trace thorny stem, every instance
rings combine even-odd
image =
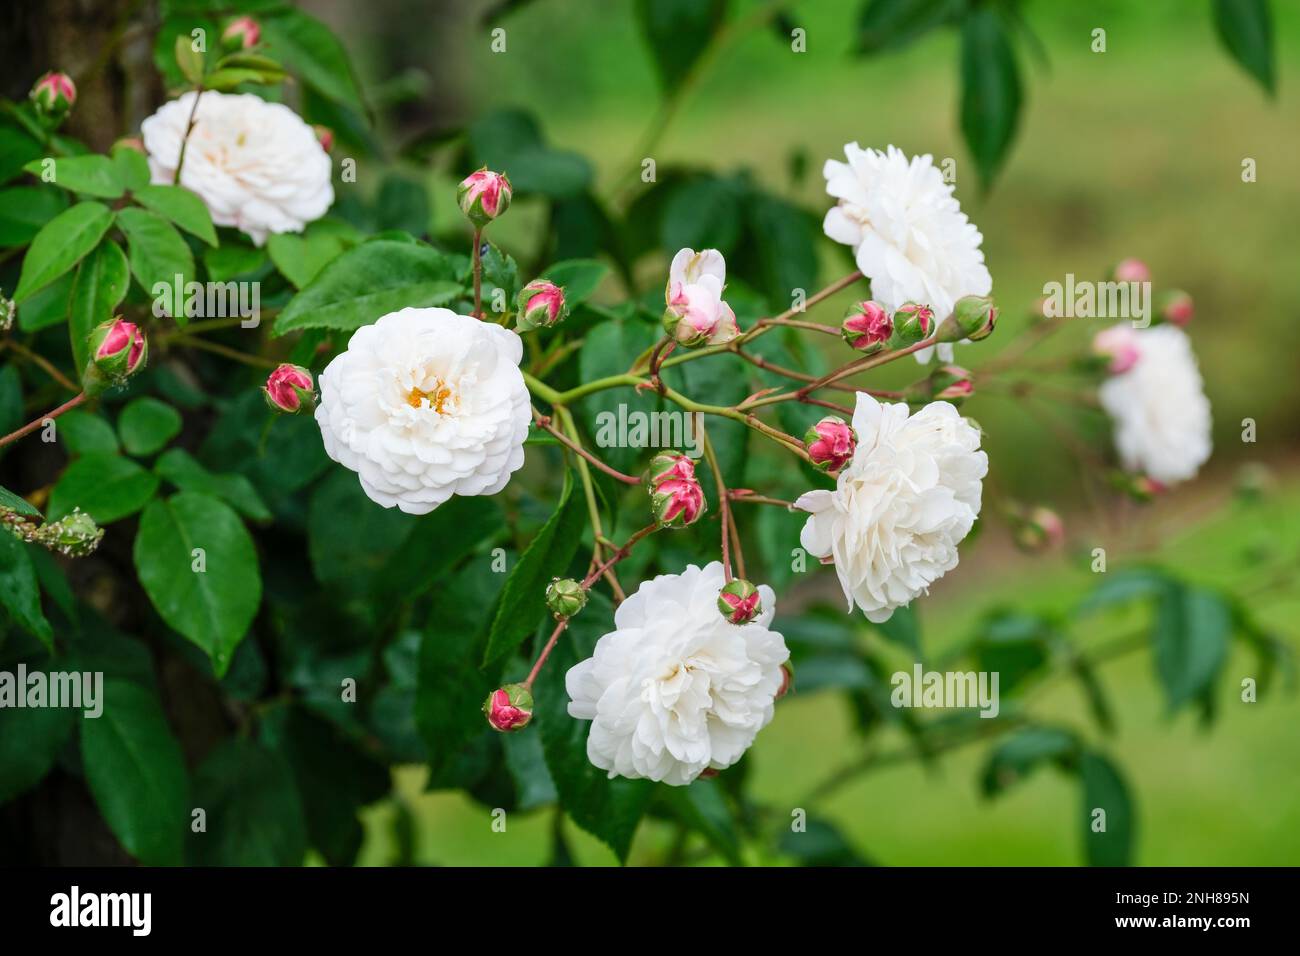
[[[637,485],[641,483],[639,478],[622,473],[602,461],[575,441],[553,426],[550,418],[533,409],[533,417],[538,426],[552,435],[562,444],[605,473],[619,481],[631,485]]]
[[[25,436],[38,428],[47,420],[51,420],[80,405],[86,401],[88,397],[85,392],[81,392],[73,398],[54,409],[41,415],[25,425],[0,439],[0,447],[5,446]]]

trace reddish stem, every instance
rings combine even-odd
[[[78,406],[87,400],[86,392],[81,392],[76,396],[55,409],[40,416],[13,432],[0,439],[0,448],[25,436],[38,428],[47,420],[53,419]]]
[[[608,475],[626,484],[637,485],[641,484],[641,479],[618,471],[599,459],[554,427],[550,418],[541,414],[534,409],[534,419],[538,426],[553,436],[562,444]]]

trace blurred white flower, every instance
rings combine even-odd
[[[1167,485],[1193,478],[1211,453],[1211,411],[1187,333],[1174,325],[1163,324],[1138,330],[1123,324],[1098,334],[1095,350],[1111,352],[1117,338],[1125,343],[1124,354],[1130,358],[1102,384],[1099,394],[1101,404],[1113,421],[1115,444],[1124,467]]]
[[[698,252],[684,247],[673,258],[666,290],[665,330],[681,345],[692,346],[724,344],[737,336],[739,331],[734,312],[721,298],[725,283],[725,261],[719,250],[711,249]]]
[[[825,215],[823,230],[830,239],[853,247],[858,268],[872,283],[872,296],[892,312],[907,301],[930,305],[941,323],[950,314],[957,299],[967,295],[988,295],[993,284],[981,250],[982,235],[966,216],[929,154],[909,159],[893,145],[883,152],[851,143],[845,146],[846,163],[829,159],[824,166],[828,194],[839,201]],[[952,343],[937,346],[942,361],[953,361]],[[916,352],[918,361],[929,361],[933,348]]]
[[[840,472],[834,491],[818,490],[803,494],[794,504],[811,514],[801,533],[801,544],[811,554],[833,562],[851,612],[855,602],[872,622],[886,621],[896,607],[908,604],[958,563],[958,544],[969,532],[981,508],[982,479],[987,472],[987,455],[979,450],[980,433],[947,402],[933,402],[909,417],[907,404],[883,404],[860,392],[852,424],[860,440],[851,462]]]
[[[331,161],[313,129],[286,105],[266,101],[254,95],[204,91],[194,115],[194,125],[185,148],[180,184],[201,196],[216,225],[237,227],[261,247],[270,233],[301,232],[306,224],[323,216],[332,204]],[[172,184],[196,94],[191,91],[168,103],[142,122],[141,129],[154,184]]]
[[[775,699],[785,680],[781,666],[790,657],[781,634],[769,629],[774,611],[774,594],[767,586],[759,586],[762,610],[753,622],[734,626],[718,612],[717,601],[726,579],[720,562],[702,568],[690,564],[680,575],[662,575],[646,582],[615,611],[615,630],[599,638],[592,657],[573,666],[565,676],[571,717],[592,721],[587,747],[589,760],[612,777],[646,778],[672,785],[687,785],[707,769],[721,770],[735,763],[772,718]]]
[[[522,342],[515,332],[440,308],[408,308],[385,316],[353,333],[346,350],[331,361],[319,377],[321,397],[315,413],[329,457],[358,473],[363,490],[374,502],[413,514],[426,514],[454,495],[497,494],[524,462],[523,444],[529,428],[530,398],[518,365],[522,355]]]

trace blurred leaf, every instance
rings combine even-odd
[[[746,191],[746,185],[737,179],[711,176],[689,179],[672,188],[665,206],[661,223],[661,246],[669,257],[682,248],[702,249],[715,248],[728,255],[740,237],[742,226],[743,201]]]
[[[1137,599],[1160,596],[1175,580],[1165,572],[1156,568],[1129,568],[1105,575],[1097,586],[1080,602],[1076,614],[1082,615],[1128,603]]]
[[[583,194],[594,178],[590,161],[574,152],[555,149],[546,145],[539,127],[532,116],[520,110],[500,110],[483,115],[469,128],[467,136],[473,166],[483,166],[507,173],[516,193],[538,193],[554,199],[575,197]]]
[[[130,282],[130,273],[127,259],[120,246],[112,240],[102,241],[86,256],[76,271],[70,302],[69,334],[74,363],[79,375],[89,360],[88,339],[95,327],[113,318],[115,309],[126,296]]]
[[[225,244],[216,248],[205,250],[203,259],[210,280],[216,282],[225,282],[238,277],[257,273],[264,268],[268,258],[268,250],[233,244]],[[301,238],[293,234],[282,233],[271,235],[268,239],[268,247],[283,237]],[[287,278],[293,279],[286,273]]]
[[[1089,865],[1113,867],[1131,865],[1135,825],[1135,810],[1128,789],[1118,768],[1104,756],[1094,752],[1085,752],[1079,756],[1079,769],[1083,791],[1084,842],[1085,854]],[[1098,809],[1105,810],[1105,831],[1094,832],[1093,812]]]
[[[291,8],[278,10],[274,15],[261,18],[262,38],[268,52],[292,71],[301,76],[305,83],[327,98],[346,105],[362,113],[365,109],[351,63],[343,46],[325,24],[303,12]]]
[[[6,706],[0,709],[0,806],[37,785],[53,767],[60,753],[71,737],[78,711],[64,707],[22,707]],[[4,544],[0,542],[0,565],[4,560]],[[18,688],[18,693],[25,694],[27,688]],[[0,579],[5,574],[0,569]]]
[[[47,649],[53,649],[53,634],[52,629],[42,610],[36,573],[26,551],[28,546],[4,529],[0,529],[0,604],[9,620],[40,640]],[[25,687],[18,691],[25,694]]]
[[[145,292],[152,296],[155,285],[162,284],[172,288],[178,280],[182,285],[193,279],[195,272],[194,259],[189,247],[179,232],[168,221],[153,213],[134,207],[127,207],[117,213],[117,223],[128,240],[128,260],[131,272]],[[173,317],[179,326],[187,325],[188,317],[181,303],[173,303]]]
[[[776,197],[756,195],[749,202],[748,219],[750,233],[756,246],[761,270],[762,290],[772,305],[783,309],[792,301],[795,289],[802,289],[807,295],[815,291],[817,280],[817,260],[815,240],[820,232],[814,219],[804,210]]]
[[[1225,662],[1232,628],[1232,610],[1219,595],[1204,589],[1172,584],[1159,603],[1153,636],[1153,646],[1157,674],[1165,690],[1171,712],[1209,689]]]
[[[317,275],[292,299],[277,318],[273,331],[274,336],[305,328],[326,328],[349,331],[373,322],[385,314],[406,307],[424,307],[444,305],[460,292],[452,260],[434,248],[420,244],[381,240],[364,243],[343,253],[331,262],[331,267]]]
[[[210,246],[218,246],[217,236],[208,210],[202,199],[187,188],[177,185],[148,185],[133,191],[133,197],[142,206],[162,216],[180,228],[197,237]]]
[[[882,623],[869,625],[877,630],[889,641],[909,651],[915,660],[920,660],[922,656],[918,615],[915,604],[895,609],[889,619]]]
[[[1054,646],[1063,639],[1056,623],[1041,615],[1004,608],[992,611],[981,623],[971,646],[979,670],[999,674],[999,693],[1008,693],[1021,684],[1023,680],[1046,665]]]
[[[1267,0],[1214,0],[1213,7],[1214,22],[1221,41],[1233,58],[1259,82],[1270,96],[1275,94],[1276,84],[1273,47],[1274,43],[1271,10]]]
[[[238,515],[220,500],[194,492],[181,492],[168,499],[153,501],[142,515],[134,547],[134,559],[140,582],[163,621],[207,653],[218,677],[224,676],[236,648],[246,635],[261,602],[262,581],[256,550]],[[202,549],[204,570],[197,570],[195,549]]]
[[[677,817],[691,829],[703,835],[710,845],[732,866],[743,866],[740,839],[723,790],[716,780],[698,779],[687,786],[666,788],[663,795]]]
[[[81,753],[86,782],[108,826],[127,851],[144,865],[159,866],[181,864],[183,843],[190,821],[187,775],[181,751],[154,693],[138,684],[117,678],[108,678],[103,685],[102,716],[81,721]]]
[[[183,449],[173,448],[162,454],[155,463],[154,470],[162,478],[183,491],[199,492],[222,500],[231,505],[245,517],[255,521],[269,521],[273,516],[249,480],[240,474],[220,474],[209,471]]]
[[[574,493],[574,480],[571,472],[566,469],[563,486],[555,512],[533,539],[508,574],[493,620],[483,661],[486,666],[515,650],[524,639],[534,631],[546,613],[545,589],[551,577],[564,574],[577,550],[586,521],[586,513],[582,498]]]
[[[26,245],[33,239],[43,225],[68,207],[66,195],[54,188],[22,186],[0,190],[0,248]]]
[[[72,192],[98,198],[116,199],[122,196],[124,188],[119,172],[113,161],[108,156],[92,155],[53,158],[52,175],[48,182]],[[39,159],[29,163],[23,168],[44,182],[47,159]]]
[[[12,510],[21,515],[41,519],[41,513],[25,499],[0,486],[0,507]]]
[[[511,733],[503,736],[502,741],[506,765],[515,784],[517,807],[521,812],[554,803],[558,797],[554,782],[546,765],[540,734],[535,729],[530,732]]]
[[[590,722],[573,719],[567,712],[568,695],[565,689],[565,674],[576,662],[592,655],[597,638],[613,629],[612,606],[603,593],[594,591],[588,605],[561,637],[535,685],[535,717],[542,739],[545,755],[563,807],[576,824],[609,845],[621,861],[625,861],[636,829],[654,790],[650,781],[608,777],[606,772],[595,767],[586,754]]]
[[[117,425],[124,449],[128,454],[139,457],[151,455],[160,450],[180,432],[182,422],[180,413],[170,405],[155,398],[145,396],[131,400],[120,414]]]
[[[405,231],[417,236],[423,236],[429,231],[430,217],[430,208],[428,191],[423,183],[390,173],[382,181],[376,201],[375,215],[377,228],[381,230],[395,229]]]
[[[53,488],[47,510],[50,520],[57,520],[72,512],[78,506],[100,525],[106,525],[135,513],[145,506],[157,491],[158,478],[129,459],[113,454],[94,453],[82,456],[70,464]]]
[[[1079,743],[1073,734],[1065,730],[1049,727],[1030,727],[1017,732],[996,748],[990,756],[981,774],[981,791],[987,797],[999,794],[1028,775],[1044,763],[1052,763],[1064,769],[1072,766],[1078,755]]]
[[[190,84],[197,86],[203,81],[206,57],[205,53],[197,49],[189,36],[179,35],[175,38],[174,55],[177,66],[181,74]]]
[[[962,133],[974,160],[984,188],[988,189],[1004,162],[1017,128],[1022,102],[1021,86],[1014,52],[998,11],[992,6],[980,6],[969,11],[963,19],[961,66],[962,87],[961,118]]]
[[[1072,671],[1081,686],[1091,714],[1100,729],[1107,734],[1113,733],[1115,729],[1115,720],[1113,711],[1106,696],[1105,690],[1092,665],[1083,657],[1076,657],[1071,664]]]
[[[564,288],[566,304],[571,308],[587,300],[598,288],[610,271],[608,266],[601,262],[593,259],[578,259],[558,262],[548,267],[541,276]]]
[[[956,22],[966,7],[968,0],[870,0],[863,8],[858,21],[858,52],[868,54],[901,49],[935,28]]]
[[[577,416],[587,433],[593,436],[599,449],[597,453],[611,466],[626,473],[635,470],[646,454],[645,449],[630,447],[616,428],[610,437],[611,425],[649,415],[662,407],[662,400],[657,395],[622,389],[595,393],[582,400]],[[589,331],[579,352],[578,373],[581,381],[588,382],[602,377],[625,373],[634,358],[653,346],[661,338],[658,329],[646,323],[621,317],[603,322]],[[613,445],[602,444],[602,434],[615,440]]]
[[[725,20],[727,0],[636,0],[637,21],[650,48],[661,85],[665,91],[674,91],[685,78],[690,69],[703,53]]]
[[[62,212],[46,223],[32,241],[24,257],[20,279],[13,300],[19,304],[71,269],[96,246],[113,223],[114,214],[108,207],[96,202],[82,202]]]
[[[189,834],[189,845],[193,861],[200,866],[298,866],[308,848],[304,808],[286,759],[251,739],[232,738],[219,745],[201,765],[195,776],[195,804],[206,811],[208,831]]]
[[[860,855],[843,834],[831,824],[818,820],[807,820],[803,831],[788,830],[784,828],[778,844],[779,851],[796,859],[802,867],[863,867],[873,865],[870,861]]]
[[[284,233],[273,234],[268,238],[266,250],[278,270],[297,288],[301,289],[319,275],[324,266],[360,241],[361,235],[356,228],[340,220],[323,219],[309,225],[302,234]]]
[[[15,177],[28,162],[43,156],[44,151],[41,145],[29,135],[15,126],[16,125],[0,125],[0,182],[6,182]]]

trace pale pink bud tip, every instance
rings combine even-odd
[[[320,144],[326,153],[331,152],[334,146],[335,138],[333,131],[328,127],[316,123],[313,127]]]
[[[857,447],[857,436],[852,427],[841,419],[834,416],[827,416],[812,426],[804,436],[805,446],[814,465],[825,471],[837,471],[851,460]]]
[[[485,168],[472,173],[458,185],[457,201],[464,215],[477,227],[482,228],[505,212],[511,202],[513,191],[508,177],[503,173],[494,172]]]
[[[893,319],[895,332],[902,344],[913,344],[929,337],[934,327],[935,320],[933,310],[929,305],[907,302],[900,306],[895,312]]]
[[[101,367],[109,363],[117,374],[129,375],[133,373],[143,364],[147,351],[147,342],[143,331],[135,324],[117,318],[101,325],[92,335],[93,359]]]
[[[893,323],[883,306],[873,301],[863,301],[852,307],[841,324],[841,334],[847,344],[853,349],[866,352],[878,351],[893,334]]]
[[[41,77],[31,89],[30,98],[40,111],[57,115],[73,107],[77,96],[75,85],[67,73],[57,72],[48,72]]]
[[[653,458],[646,476],[654,516],[661,526],[673,528],[684,527],[694,523],[704,512],[706,508],[703,490],[695,474],[693,461],[685,455],[678,452],[663,452]]]
[[[780,700],[789,693],[793,686],[794,678],[792,667],[787,663],[781,665],[782,677],[782,682],[775,695],[774,700]]]
[[[1194,301],[1188,293],[1180,290],[1173,290],[1166,294],[1161,310],[1161,317],[1167,322],[1181,327],[1187,325],[1192,319],[1194,315]]]
[[[316,404],[313,377],[307,369],[291,364],[281,364],[271,373],[263,390],[269,407],[275,411],[294,414],[300,411],[310,411]]]
[[[761,597],[756,587],[747,580],[736,578],[726,583],[719,593],[717,604],[720,614],[730,623],[736,625],[744,625],[754,620],[762,612]]]
[[[231,21],[222,33],[221,38],[224,44],[230,47],[246,49],[256,46],[260,40],[260,24],[254,18],[247,16],[242,16]]]
[[[522,729],[532,720],[534,701],[530,689],[522,683],[505,685],[491,692],[483,705],[482,709],[490,726],[501,732],[508,732]]]
[[[1138,333],[1128,325],[1119,325],[1098,333],[1093,339],[1092,348],[1095,355],[1107,360],[1107,372],[1115,375],[1122,374],[1133,368],[1141,358]]]
[[[529,283],[521,290],[517,301],[518,309],[517,326],[519,331],[526,331],[554,326],[567,315],[567,311],[564,289],[547,280],[539,279]]]
[[[1146,263],[1136,258],[1125,258],[1116,265],[1113,270],[1113,280],[1121,282],[1146,282],[1151,280],[1151,273]]]

